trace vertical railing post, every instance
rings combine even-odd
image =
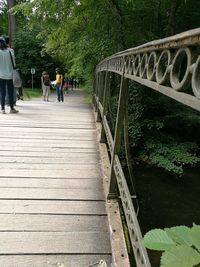
[[[98,108],[98,93],[100,85],[99,86],[100,78],[100,74],[98,71],[96,75],[95,88],[94,94],[95,104],[95,112],[97,112]]]
[[[109,191],[108,198],[115,198],[117,195],[117,183],[115,173],[113,168],[114,164],[115,155],[119,153],[120,152],[121,142],[121,137],[122,135],[124,118],[126,107],[128,92],[128,82],[127,78],[124,77],[125,69],[125,63],[124,61],[123,70],[123,71],[121,79],[120,89],[118,105],[117,116],[115,127],[114,144],[112,156],[111,161],[110,180],[109,185]]]
[[[96,111],[96,97],[97,83],[97,74],[96,72],[95,77],[93,81],[92,97],[92,102],[95,109]]]
[[[100,72],[99,75],[99,81],[98,92],[98,96],[97,111],[97,116],[96,120],[97,122],[101,122],[101,116],[99,108],[99,104],[101,100],[102,96],[102,91],[104,88],[104,72]]]
[[[108,100],[108,96],[110,84],[110,74],[107,69],[105,77],[104,91],[103,102],[103,109],[102,120],[103,120],[105,115],[107,115],[107,110]],[[106,137],[105,132],[104,125],[102,122],[102,127],[101,131],[100,142],[103,143],[106,141]]]

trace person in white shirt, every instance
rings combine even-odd
[[[14,88],[12,78],[13,72],[13,68],[11,58],[12,55],[13,61],[15,61],[14,52],[7,48],[7,46],[4,38],[2,37],[0,37],[0,85],[1,105],[1,111],[4,115],[6,113],[5,110],[5,104],[6,88],[7,88],[9,100],[10,108],[10,113],[16,113],[19,111],[14,108],[14,98],[13,100]]]

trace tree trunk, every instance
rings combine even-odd
[[[13,43],[14,39],[15,39],[16,31],[16,20],[15,16],[12,12],[8,12],[9,29],[10,44],[12,47]],[[7,0],[7,2],[8,10],[15,6],[15,0]]]
[[[169,16],[167,30],[167,36],[170,36],[175,34],[175,27],[176,21],[175,17],[176,19],[176,14],[179,4],[179,0],[171,0],[171,3]]]
[[[125,50],[123,49],[127,48],[125,42],[124,34],[123,30],[124,30],[123,13],[117,0],[111,0],[112,5],[115,7],[118,14],[119,15],[120,23],[121,28],[119,29],[120,39],[122,44],[122,48],[121,49]]]

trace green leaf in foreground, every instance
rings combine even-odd
[[[190,237],[190,233],[191,229],[189,227],[183,226],[176,226],[178,227],[166,228],[165,229],[165,230],[167,233],[172,239],[172,240],[181,245],[185,245],[192,246],[191,240]]]
[[[181,245],[182,246],[177,246],[168,251],[164,252],[161,258],[161,267],[192,267],[200,263],[200,254],[196,251],[190,247]]]
[[[161,251],[169,250],[170,249],[176,245],[176,244],[168,235],[164,230],[160,229],[156,229],[149,231],[144,237],[143,242],[142,242],[144,246],[150,249]]]
[[[198,225],[194,225],[191,230],[190,235],[191,241],[192,243],[198,250],[200,253],[200,226]]]

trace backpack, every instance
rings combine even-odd
[[[45,86],[50,86],[50,80],[48,75],[45,75],[43,78],[43,82]]]

